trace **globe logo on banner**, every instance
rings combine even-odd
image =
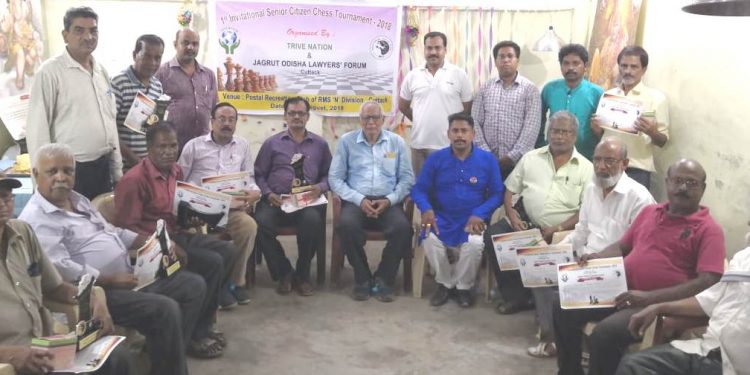
[[[233,54],[235,49],[239,46],[240,40],[236,29],[230,28],[226,28],[222,30],[219,40],[219,43],[224,50],[228,54]]]
[[[378,59],[386,59],[391,55],[392,51],[392,44],[388,38],[382,36],[378,36],[372,41],[370,45],[370,49],[373,56]]]

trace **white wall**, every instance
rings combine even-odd
[[[747,112],[750,107],[750,96],[747,91],[750,86],[750,51],[747,40],[750,35],[750,17],[720,17],[700,16],[684,13],[680,8],[689,1],[652,1],[648,3],[644,27],[643,44],[651,57],[645,80],[647,84],[664,91],[670,102],[671,138],[664,150],[658,154],[657,200],[665,199],[663,177],[668,165],[681,157],[689,157],[698,160],[708,172],[707,187],[703,201],[725,230],[728,254],[732,254],[744,247],[744,236],[750,216],[750,150],[750,132]]]

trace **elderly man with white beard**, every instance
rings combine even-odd
[[[627,147],[620,138],[606,136],[595,148],[593,160],[595,176],[584,192],[578,221],[573,232],[562,243],[571,243],[578,255],[596,253],[604,249],[609,245],[619,240],[639,213],[642,208],[655,202],[648,189],[631,178],[624,172],[628,165]],[[529,354],[536,357],[548,357],[556,352],[553,335],[542,335],[540,344],[527,350]],[[552,331],[544,328],[552,326],[551,306],[552,300],[549,300],[550,306],[537,306],[542,332]]]

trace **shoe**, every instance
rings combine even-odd
[[[435,307],[440,306],[446,303],[450,296],[450,290],[441,284],[438,284],[438,288],[430,299],[430,305]]]
[[[364,283],[355,285],[350,296],[353,299],[357,301],[364,301],[370,298],[371,287],[369,281]]]
[[[527,353],[531,356],[537,358],[549,358],[556,357],[557,354],[556,345],[555,343],[547,343],[541,342],[536,346],[527,348]]]
[[[195,341],[195,340],[190,342],[187,348],[187,354],[192,357],[202,359],[209,359],[218,357],[223,355],[223,350],[221,346],[214,340],[208,337],[203,338],[203,339]]]
[[[229,288],[225,288],[220,292],[219,299],[219,310],[228,310],[233,308],[238,305],[238,301],[230,291]]]
[[[503,315],[507,315],[514,314],[518,312],[532,308],[534,304],[531,304],[527,301],[523,301],[513,300],[513,301],[501,303],[496,306],[496,313]]]
[[[312,285],[309,281],[297,281],[295,282],[294,283],[294,287],[297,291],[297,293],[301,296],[312,296],[314,293],[314,289]]]
[[[395,300],[395,295],[392,288],[385,283],[382,279],[376,278],[372,285],[371,290],[371,294],[377,299],[382,302],[386,303],[391,302]]]
[[[229,289],[239,305],[247,305],[250,301],[250,297],[248,288],[231,285],[233,286]]]
[[[284,295],[289,294],[292,290],[292,283],[293,277],[291,273],[280,279],[279,281],[276,290],[278,294]]]
[[[473,302],[473,297],[471,291],[472,290],[457,290],[456,296],[458,305],[464,308],[467,308],[472,306],[474,301]]]

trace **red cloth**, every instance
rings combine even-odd
[[[696,277],[698,273],[712,273],[723,274],[725,255],[725,244],[723,231],[710,215],[708,208],[701,206],[698,211],[686,217],[668,214],[668,203],[647,206],[642,210],[620,241],[624,244],[631,247],[631,251],[624,259],[628,288],[634,290],[649,291],[678,285]]]
[[[150,235],[156,230],[156,221],[160,218],[165,220],[169,233],[173,235],[177,233],[176,219],[172,209],[177,180],[183,179],[181,168],[175,163],[168,176],[164,176],[155,166],[147,156],[128,171],[117,184],[114,192],[116,211],[115,224],[120,227],[126,228],[141,234]]]

